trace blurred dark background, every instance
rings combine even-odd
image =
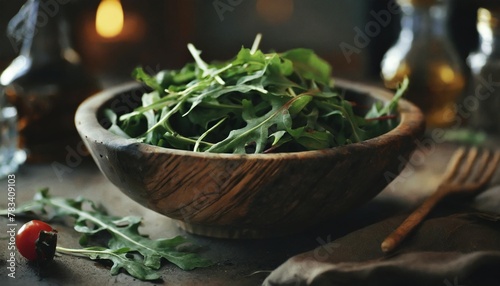
[[[374,82],[380,81],[380,63],[383,55],[396,39],[400,30],[399,13],[391,13],[390,21],[370,38],[364,47],[354,45],[357,29],[363,30],[370,22],[377,21],[373,14],[388,9],[388,5],[394,2],[386,0],[316,0],[312,1],[288,0],[189,0],[178,1],[152,0],[145,1],[121,0],[124,12],[124,26],[120,34],[111,38],[106,38],[98,34],[95,27],[96,13],[100,0],[52,0],[65,11],[71,27],[71,39],[85,66],[94,75],[119,81],[130,80],[130,72],[135,66],[142,65],[153,71],[168,68],[178,68],[191,59],[185,45],[190,42],[203,52],[202,56],[206,61],[232,58],[242,45],[250,47],[257,33],[263,33],[262,49],[280,51],[297,47],[312,48],[332,64],[335,76]],[[463,60],[476,48],[478,38],[475,25],[479,1],[461,0],[452,0],[450,20],[450,35]],[[17,54],[19,47],[6,34],[7,24],[25,1],[0,0],[0,68],[4,69]],[[349,46],[357,48],[347,56],[344,49]]]

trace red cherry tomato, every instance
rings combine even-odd
[[[21,227],[17,233],[16,238],[16,246],[21,255],[31,261],[40,260],[38,261],[50,260],[53,258],[55,251],[57,240],[57,232],[51,226],[44,222],[37,220],[32,220]]]

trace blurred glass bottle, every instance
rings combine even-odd
[[[0,87],[0,179],[14,173],[18,168],[26,159],[26,153],[22,150],[18,149],[17,116],[17,111],[15,107],[9,104],[6,100],[2,89]]]
[[[44,7],[51,7],[50,1],[44,0],[29,0],[9,24],[9,36],[22,40],[20,54],[4,71],[0,77],[0,84],[4,86],[7,100],[17,107],[19,118],[18,126],[21,147],[28,150],[28,161],[37,162],[63,159],[67,152],[67,146],[74,148],[80,140],[74,124],[74,115],[77,107],[85,98],[98,90],[98,85],[82,68],[78,54],[70,47],[69,30],[68,24],[64,18],[64,4],[59,4],[50,15]]]
[[[469,56],[468,61],[472,74],[472,81],[470,95],[474,96],[476,104],[470,106],[475,110],[468,110],[472,114],[469,125],[473,128],[492,134],[500,135],[500,31],[500,4],[495,8],[480,8],[478,11],[478,20],[477,27],[480,37],[480,43],[479,50]]]
[[[463,65],[457,52],[448,36],[447,26],[449,2],[445,0],[397,0],[402,9],[401,31],[397,43],[386,53],[382,62],[382,76],[387,87],[394,88],[407,76],[410,81],[410,87],[405,97],[421,108],[425,115],[428,127],[443,127],[450,126],[455,120],[456,112],[455,103],[464,91],[466,79]]]

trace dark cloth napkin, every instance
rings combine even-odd
[[[459,208],[455,206],[443,212],[443,205],[419,226],[403,243],[395,252],[387,255],[380,250],[380,243],[406,218],[406,214],[395,216],[351,233],[330,243],[322,245],[315,249],[292,257],[272,272],[262,284],[267,285],[361,285],[365,286],[386,285],[404,285],[479,286],[500,286],[500,187],[489,190],[477,197],[471,207],[470,201]]]

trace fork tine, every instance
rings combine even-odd
[[[442,182],[445,183],[449,182],[456,174],[458,170],[460,165],[459,165],[465,155],[466,151],[467,150],[463,147],[462,147],[456,151],[455,152],[450,160],[450,161],[447,166]]]
[[[488,167],[490,162],[488,161],[492,159],[492,154],[491,150],[487,149],[482,152],[481,156],[476,165],[476,171],[471,181],[473,183],[482,181],[482,179]]]
[[[469,178],[475,162],[478,155],[478,150],[476,147],[472,147],[468,152],[466,160],[465,165],[460,171],[456,179],[456,183],[465,183],[468,177]]]
[[[493,155],[493,157],[489,162],[486,167],[482,177],[479,179],[477,183],[476,183],[478,188],[481,188],[485,186],[492,178],[496,170],[498,165],[500,162],[500,151],[495,151]]]

